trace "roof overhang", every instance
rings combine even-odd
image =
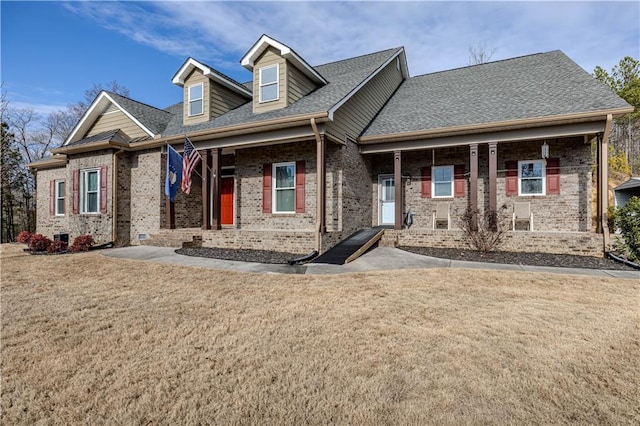
[[[475,128],[457,129],[457,131],[446,131],[442,129],[438,132],[416,134],[412,135],[390,135],[386,138],[368,138],[364,141],[360,140],[360,152],[366,154],[410,150],[415,150],[469,145],[477,144],[525,141],[567,137],[585,135],[594,135],[604,131],[606,122],[606,115],[601,114],[589,119],[571,119],[531,122],[517,124],[494,126],[476,126]]]
[[[219,75],[219,73],[208,66],[190,57],[185,62],[172,79],[172,83],[177,85],[183,87],[186,79],[194,69],[199,69],[203,74],[203,75],[237,93],[248,98],[252,98],[252,93],[243,86]]]
[[[358,138],[358,142],[362,145],[407,141],[413,140],[465,135],[517,129],[558,125],[594,121],[606,120],[606,115],[618,116],[634,111],[633,107],[620,108],[596,111],[540,117],[533,117],[525,119],[483,123],[442,128],[427,129],[418,131],[366,136],[362,136]]]
[[[54,168],[58,168],[66,166],[67,162],[67,158],[66,155],[55,154],[50,157],[35,161],[28,164],[27,163],[27,167],[34,170],[38,170]]]
[[[63,144],[64,147],[72,142],[78,142],[86,134],[97,119],[111,103],[130,119],[139,127],[152,138],[158,136],[148,128],[145,126],[135,117],[114,100],[107,92],[101,91],[93,102],[73,129]]]
[[[252,72],[253,70],[255,62],[267,48],[272,47],[279,51],[280,56],[286,59],[293,64],[309,78],[317,84],[328,84],[327,80],[323,77],[311,66],[294,51],[289,47],[266,35],[263,35],[244,56],[241,60],[241,65]]]

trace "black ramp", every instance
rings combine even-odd
[[[355,257],[351,258],[354,255],[362,248],[369,243],[380,238],[383,231],[381,228],[368,228],[357,231],[336,245],[320,256],[314,259],[312,263],[319,263],[341,265],[345,264],[346,262],[355,259]]]

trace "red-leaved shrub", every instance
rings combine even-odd
[[[41,234],[34,234],[31,238],[29,244],[29,249],[33,252],[42,252],[46,251],[53,242],[47,237]]]
[[[33,235],[33,234],[28,231],[23,231],[19,233],[17,237],[17,242],[20,243],[25,244],[29,244],[30,241]]]
[[[88,251],[92,246],[94,241],[91,235],[82,235],[75,238],[73,243],[70,248],[69,248],[71,252],[75,252]]]
[[[46,251],[51,254],[56,253],[60,253],[66,251],[69,245],[65,242],[60,240],[54,240],[49,246]]]

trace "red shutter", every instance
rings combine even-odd
[[[422,198],[431,198],[431,167],[427,166],[422,168],[421,173],[422,173],[421,180],[421,194]]]
[[[73,213],[78,215],[79,211],[79,170],[75,169],[77,170],[73,170],[73,184],[72,188],[73,192]]]
[[[465,173],[465,165],[454,165],[454,197],[464,197],[466,190],[466,181],[464,173]]]
[[[305,161],[296,161],[296,173],[295,196],[295,209],[296,213],[305,213]]]
[[[107,166],[102,166],[100,170],[100,213],[107,213]]]
[[[55,215],[55,180],[51,180],[50,183],[50,199],[49,197],[50,205],[50,215]]]
[[[505,180],[506,196],[518,196],[518,168],[517,161],[506,161],[505,163],[506,175]]]
[[[271,213],[272,207],[272,165],[269,163],[263,165],[263,204],[262,213]]]
[[[555,195],[560,194],[560,182],[559,159],[557,158],[547,159],[546,176],[546,193],[549,195]]]

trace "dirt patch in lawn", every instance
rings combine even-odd
[[[639,310],[640,282],[594,277],[454,269],[379,272],[325,276],[246,274],[108,258],[96,253],[56,256],[30,256],[1,247],[1,407],[3,424],[328,424],[520,424],[577,423],[636,424],[640,419],[636,390],[640,379]]]

